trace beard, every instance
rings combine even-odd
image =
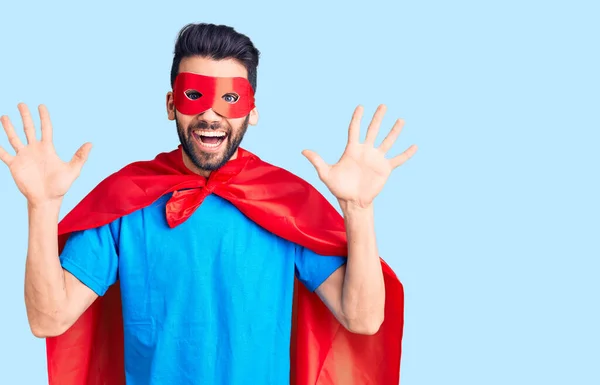
[[[249,116],[246,116],[240,128],[235,130],[225,120],[221,123],[209,123],[205,121],[198,121],[191,124],[186,128],[182,127],[175,115],[175,121],[180,142],[183,150],[195,166],[202,170],[211,171],[216,171],[228,162],[240,145],[248,127]],[[225,147],[218,153],[208,153],[201,150],[193,136],[193,131],[198,129],[207,130],[220,130],[226,132],[227,136],[222,144]]]

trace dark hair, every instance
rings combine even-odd
[[[247,70],[248,74],[248,79],[254,91],[256,91],[257,75],[257,70],[260,52],[255,47],[252,42],[247,36],[237,32],[231,27],[224,25],[219,25],[203,23],[197,24],[189,24],[183,27],[179,33],[175,46],[174,55],[171,71],[171,87],[173,87],[175,79],[179,72],[179,66],[182,59],[186,57],[195,56],[201,56],[216,60],[231,58],[236,59],[242,63]]]

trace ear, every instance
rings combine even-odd
[[[171,91],[167,93],[166,98],[166,107],[168,115],[168,119],[171,120],[175,120],[175,110],[173,98],[173,92]]]
[[[258,122],[259,116],[257,108],[256,107],[250,111],[249,115],[249,119],[248,123],[253,126],[257,124]]]

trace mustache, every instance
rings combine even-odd
[[[217,130],[223,128],[224,128],[222,124],[218,122],[212,122],[210,123],[206,121],[197,121],[199,122],[194,122],[189,125],[188,129],[191,130],[199,129],[206,130]]]

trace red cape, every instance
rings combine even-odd
[[[285,170],[269,164],[244,149],[240,149],[237,157],[206,179],[191,172],[183,163],[180,145],[177,150],[160,154],[153,160],[132,163],[106,178],[81,201],[58,225],[60,252],[71,232],[100,226],[151,204],[162,195],[182,189],[202,187],[203,196],[213,193],[229,201],[256,223],[275,234],[324,255],[348,255],[344,219],[325,198],[311,185]],[[377,335],[367,336],[350,333],[335,318],[316,294],[310,292],[296,280],[294,299],[291,351],[291,384],[299,385],[398,385],[399,379],[404,308],[404,296],[402,284],[388,265],[381,259],[386,289],[385,319]],[[47,339],[48,376],[50,385],[125,385],[123,338],[120,290],[118,282],[103,296],[97,299],[68,331],[61,335]]]

